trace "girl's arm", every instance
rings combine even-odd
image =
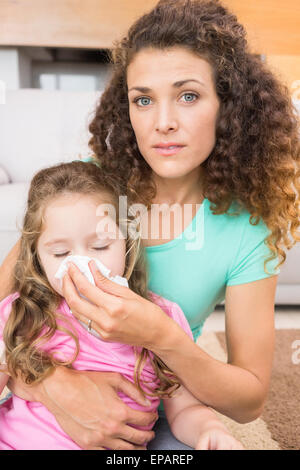
[[[172,432],[177,439],[187,445],[197,450],[243,450],[243,445],[230,434],[225,426],[218,418],[213,410],[202,404],[192,396],[189,391],[182,386],[175,393],[174,397],[163,401],[166,415]]]
[[[14,380],[5,374],[0,373],[0,384],[1,392],[9,379],[8,386],[10,390],[24,400],[40,402],[53,414],[66,433],[81,447],[85,449],[102,446],[121,450],[139,449],[142,444],[153,439],[154,435],[153,431],[144,431],[133,428],[130,424],[138,426],[147,426],[156,420],[156,413],[136,411],[125,404],[116,393],[121,390],[125,394],[145,406],[144,400],[134,385],[119,374],[98,372],[79,372],[63,367],[57,367],[53,374],[39,384],[33,386],[27,385],[21,380]],[[0,301],[12,293],[13,283],[13,270],[19,255],[20,245],[20,239],[9,253],[0,268]]]

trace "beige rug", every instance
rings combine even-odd
[[[261,417],[247,424],[239,424],[228,418],[218,413],[218,415],[235,437],[240,440],[246,449],[251,450],[300,450],[300,330],[292,329],[290,330],[276,330],[276,342],[272,376],[268,398]],[[215,358],[226,363],[227,359],[225,335],[222,331],[217,333],[206,332],[199,338],[198,343],[206,352]],[[6,395],[7,390],[1,394]]]
[[[272,375],[268,397],[261,417],[247,424],[240,424],[218,413],[220,418],[236,438],[240,440],[246,449],[251,450],[300,450],[300,330],[292,329],[290,330],[276,330],[276,341]],[[221,332],[216,333],[208,332],[199,337],[198,344],[209,354],[220,361],[227,362],[227,358],[225,334]]]

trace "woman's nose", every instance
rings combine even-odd
[[[171,106],[165,105],[160,107],[159,107],[157,111],[155,127],[156,131],[164,133],[167,133],[171,131],[176,131],[178,128],[178,120],[173,108]]]

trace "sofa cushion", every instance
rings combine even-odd
[[[35,89],[21,89],[12,91],[8,90],[6,94],[6,106],[0,106],[0,161],[9,174],[13,182],[29,182],[35,173],[42,168],[61,162],[65,162],[77,159],[81,156],[87,156],[90,152],[88,145],[89,138],[88,125],[93,115],[100,92],[78,92],[50,91]]]
[[[29,187],[29,183],[13,183],[9,184],[5,184],[0,186],[0,231],[15,231],[19,229],[22,225],[25,212]]]
[[[21,229],[26,208],[27,198],[29,187],[29,183],[14,183],[8,184],[0,185],[0,202],[1,200],[0,209],[0,264],[1,264],[11,249],[20,237],[20,229]]]
[[[1,165],[0,167],[0,185],[7,184],[11,181],[10,180],[9,176],[5,170]]]

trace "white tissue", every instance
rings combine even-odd
[[[110,269],[108,268],[101,262],[98,259],[85,256],[76,255],[72,255],[65,258],[62,262],[55,275],[55,278],[62,279],[68,269],[67,264],[68,262],[72,262],[74,264],[79,268],[81,272],[88,280],[90,282],[95,285],[94,279],[89,267],[88,264],[92,259],[95,262],[98,269],[105,277],[118,284],[129,288],[127,279],[118,275],[111,277],[110,274]]]
[[[99,270],[105,277],[118,284],[129,288],[127,279],[118,275],[113,277],[110,276],[110,269],[97,259],[84,256],[77,255],[73,255],[65,258],[62,262],[57,271],[54,277],[61,280],[68,269],[67,264],[68,262],[72,262],[79,268],[81,272],[88,280],[90,282],[95,285],[94,279],[89,267],[88,264],[92,259],[96,264],[96,265]],[[79,320],[82,326],[91,334],[101,339],[99,333],[92,328],[88,330],[88,326],[83,322]],[[80,293],[76,287],[76,289],[80,296],[85,299],[88,300],[85,296]]]

